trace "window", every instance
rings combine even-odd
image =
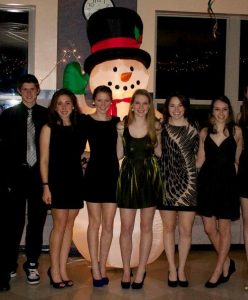
[[[30,7],[23,7],[11,5],[9,6],[0,6],[0,42],[1,40],[0,49],[0,99],[3,99],[7,101],[9,95],[13,101],[13,95],[17,95],[16,89],[16,85],[19,77],[25,73],[33,71],[33,62],[34,34],[32,30],[34,30],[34,8]]]
[[[225,70],[226,48],[226,33],[227,21],[224,19],[218,19],[218,32],[215,39],[213,35],[213,20],[209,18],[197,17],[157,16],[157,46],[156,69],[156,98],[165,98],[172,92],[179,91],[192,99],[212,99],[213,95],[220,95],[224,94],[225,86]]]

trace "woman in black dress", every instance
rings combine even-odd
[[[40,137],[40,168],[43,185],[43,201],[51,206],[51,210],[53,221],[53,227],[50,234],[50,250],[51,268],[47,271],[50,278],[50,282],[54,288],[62,288],[66,286],[72,286],[73,282],[68,277],[66,269],[67,260],[71,244],[74,221],[79,211],[79,209],[83,207],[81,157],[83,151],[82,144],[82,139],[77,120],[79,115],[77,111],[77,101],[75,95],[66,89],[61,89],[54,94],[49,107],[49,122],[42,129]]]
[[[84,117],[82,127],[90,148],[90,154],[85,172],[85,199],[87,203],[89,222],[87,233],[88,244],[92,267],[91,271],[93,279],[93,285],[99,287],[108,284],[109,280],[106,274],[106,264],[113,235],[113,224],[117,206],[116,203],[116,184],[118,176],[119,167],[119,163],[117,158],[116,149],[117,134],[116,125],[119,121],[119,117],[109,116],[107,113],[112,101],[112,92],[110,88],[106,86],[98,86],[93,93],[93,100],[95,104],[96,111],[92,114]],[[100,227],[101,227],[100,242],[99,246],[99,238]]]
[[[218,257],[214,271],[208,281],[206,282],[205,287],[210,288],[216,287],[221,283],[227,282],[234,271],[235,273],[235,263],[228,256],[231,240],[231,221],[239,218],[239,203],[237,183],[237,172],[240,154],[242,150],[242,133],[240,128],[236,126],[233,120],[233,113],[230,101],[227,97],[223,96],[213,100],[210,109],[210,113],[209,126],[201,130],[198,156],[196,165],[200,170],[198,180],[199,187],[198,190],[198,203],[199,213],[202,217],[205,231],[216,250]]]
[[[241,203],[242,214],[243,226],[243,234],[246,252],[246,256],[248,261],[248,85],[245,87],[243,103],[241,107],[241,111],[238,117],[238,123],[242,130],[244,144],[243,142],[243,150],[240,157],[238,178],[239,182],[239,192]],[[248,281],[244,287],[247,292],[248,290]]]
[[[123,266],[123,277],[121,283],[122,288],[130,288],[130,264],[132,249],[132,236],[137,209],[140,209],[140,244],[139,263],[132,287],[134,289],[139,289],[143,287],[143,283],[146,275],[146,266],[151,248],[153,235],[152,228],[153,220],[156,206],[158,202],[163,196],[161,179],[156,157],[154,156],[161,156],[160,131],[160,126],[159,122],[155,120],[155,117],[152,99],[148,91],[140,89],[135,91],[132,97],[129,112],[126,120],[117,125],[118,132],[117,149],[118,158],[123,160],[118,181],[117,190],[117,202],[120,209],[121,225],[120,243]]]

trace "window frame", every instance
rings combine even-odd
[[[36,9],[34,5],[16,5],[12,4],[10,5],[0,4],[0,10],[2,10],[10,12],[28,12],[28,72],[30,73],[34,73],[35,49],[35,19]],[[5,105],[10,106],[14,105],[20,101],[21,100],[20,96],[16,93],[5,93],[0,95],[0,100],[1,105]]]

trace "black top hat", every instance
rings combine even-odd
[[[121,58],[138,60],[147,68],[149,68],[151,60],[150,54],[140,48],[139,50],[142,41],[143,25],[141,18],[136,12],[127,8],[119,7],[110,7],[108,8],[102,9],[92,14],[87,23],[87,33],[91,48],[92,54],[88,57],[86,59],[84,63],[84,69],[86,73],[90,74],[94,66],[105,61]]]

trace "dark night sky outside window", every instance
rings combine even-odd
[[[16,87],[17,81],[21,75],[27,73],[28,67],[28,28],[29,12],[27,11],[14,12],[0,9],[0,95],[11,94],[16,94]]]
[[[242,100],[244,95],[244,88],[248,83],[248,21],[246,20],[241,20],[241,26],[240,45],[240,62],[239,81],[239,100]]]
[[[156,68],[156,99],[164,99],[172,92],[179,91],[192,99],[211,99],[215,96],[224,94],[225,84],[226,28],[226,19],[218,19],[218,32],[216,40],[212,34],[213,24],[213,20],[209,18],[200,18],[165,16],[157,16],[157,45]]]

